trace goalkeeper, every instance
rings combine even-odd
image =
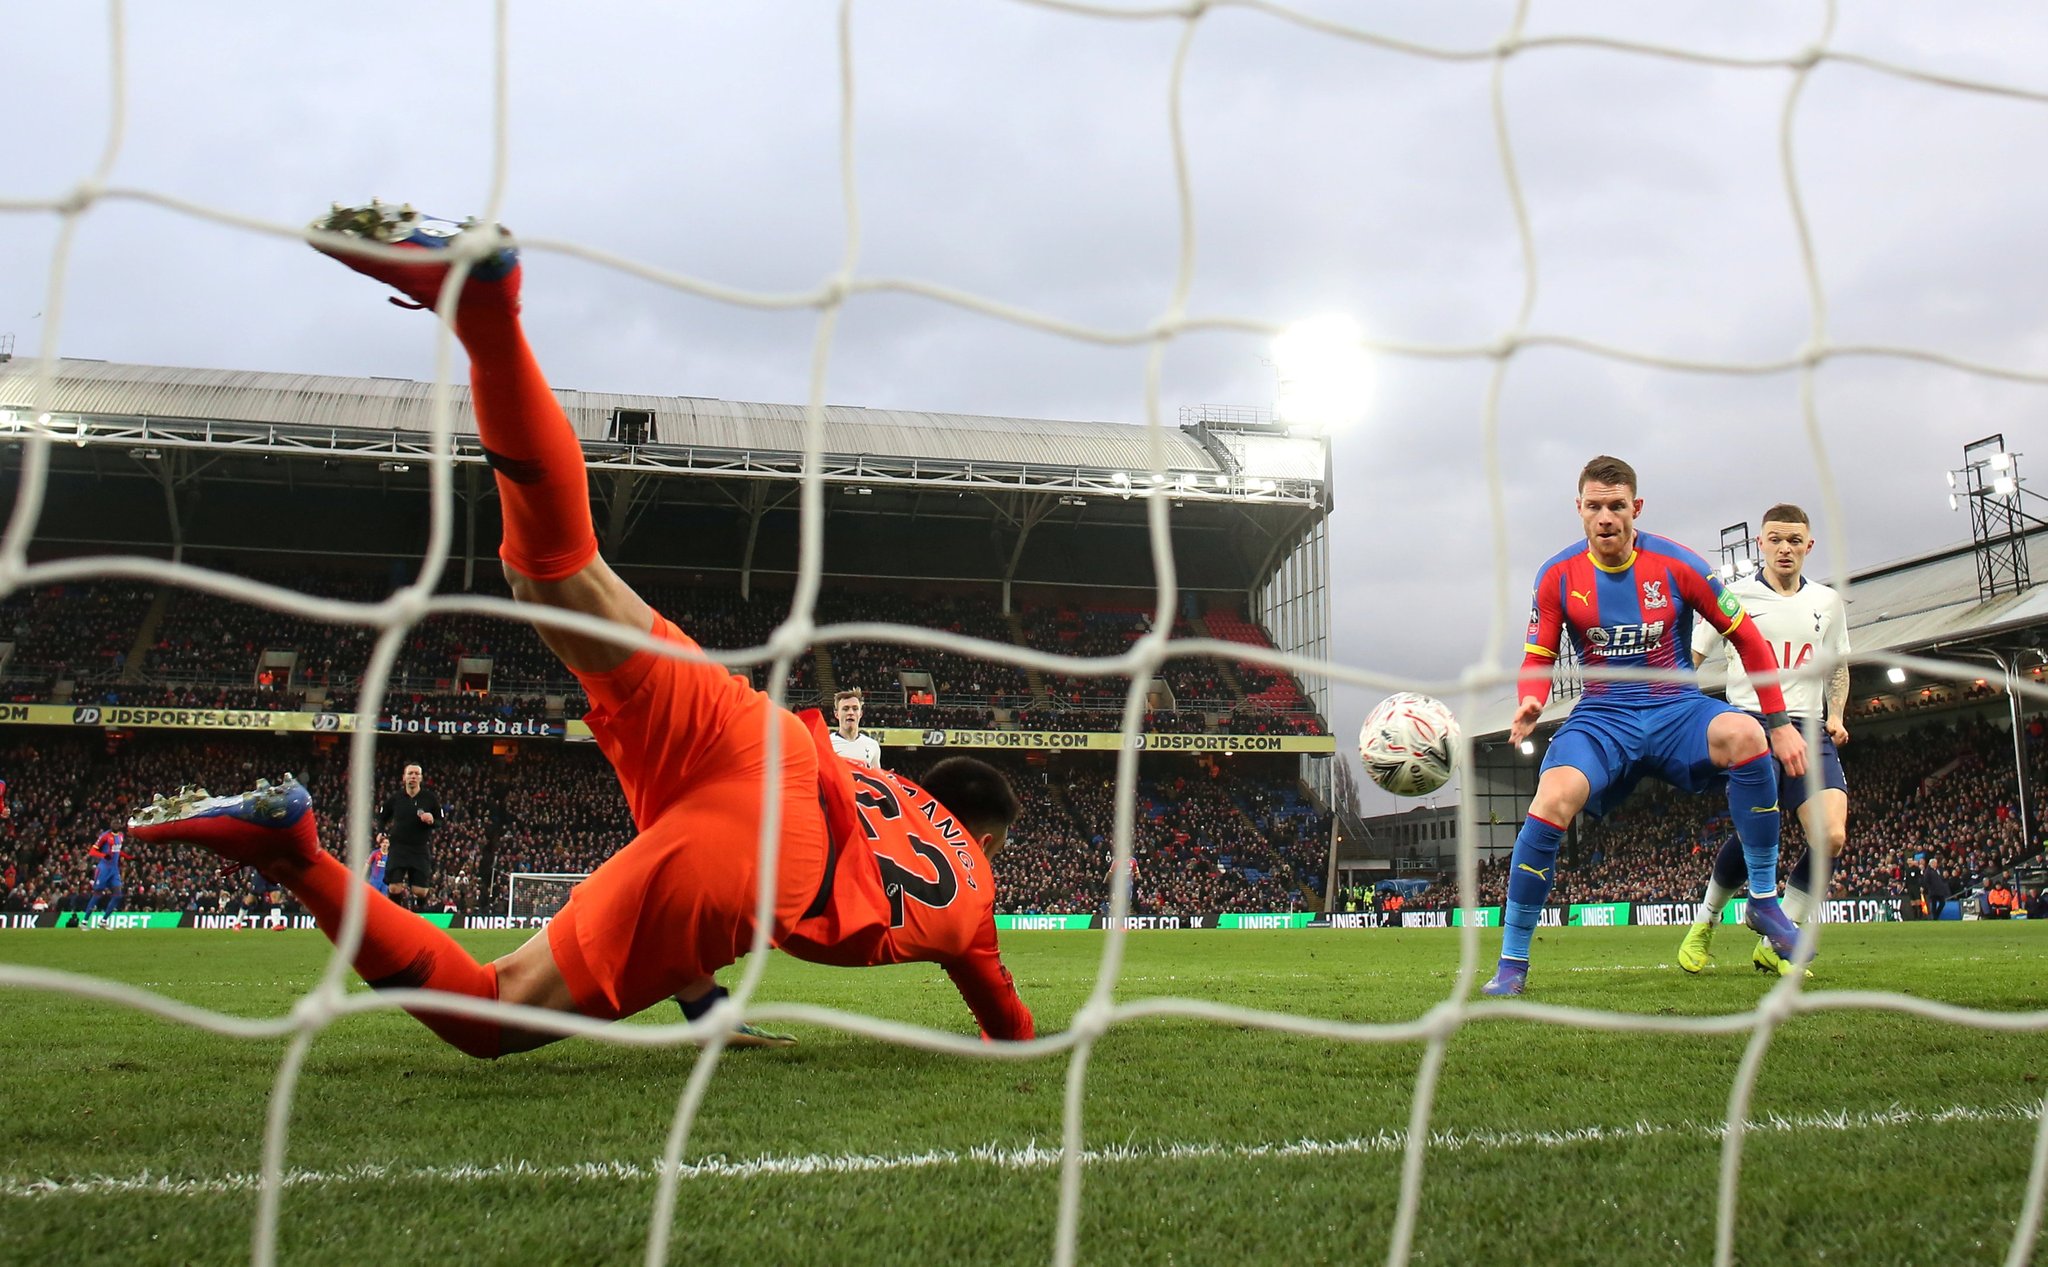
[[[989,1038],[1030,1039],[1035,1026],[997,952],[990,859],[1000,852],[1020,806],[997,770],[969,757],[943,760],[918,784],[883,771],[850,770],[815,710],[798,717],[706,659],[685,632],[650,609],[599,557],[580,442],[526,343],[518,318],[521,263],[509,245],[475,267],[461,293],[454,329],[471,357],[472,409],[505,514],[501,560],[518,599],[585,614],[685,648],[696,658],[677,658],[540,625],[539,634],[581,681],[592,703],[587,721],[620,780],[639,834],[575,889],[561,914],[514,953],[480,965],[450,935],[371,890],[356,969],[373,988],[422,988],[616,1020],[674,997],[695,1017],[716,999],[711,975],[748,951],[756,931],[757,857],[768,770],[767,728],[775,727],[780,849],[767,940],[797,958],[848,967],[930,960],[944,967]],[[160,798],[133,822],[137,839],[190,841],[262,869],[297,896],[331,938],[358,877],[319,847],[309,794],[290,778],[239,796]],[[331,252],[346,265],[397,288],[413,306],[433,306],[449,269],[445,249],[463,226],[423,218],[410,209],[378,205],[336,210],[314,227],[417,250],[418,263]],[[439,1037],[482,1059],[541,1046],[559,1036],[415,1006],[407,1009]]]

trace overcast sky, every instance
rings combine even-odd
[[[1179,21],[1099,21],[1001,0],[862,0],[852,10],[863,274],[919,277],[1079,322],[1136,328],[1162,311],[1178,247],[1166,104]],[[1815,461],[1799,422],[1796,379],[1681,375],[1546,349],[1514,358],[1501,405],[1513,582],[1508,638],[1488,649],[1492,557],[1478,451],[1487,364],[1387,359],[1368,422],[1336,440],[1335,641],[1340,661],[1443,679],[1490,651],[1512,661],[1534,567],[1579,532],[1570,504],[1577,467],[1596,451],[1622,454],[1642,472],[1643,525],[1712,553],[1720,529],[1782,499],[1820,507]],[[1279,321],[1341,310],[1386,338],[1462,344],[1495,339],[1514,317],[1523,276],[1489,113],[1489,65],[1426,62],[1319,35],[1254,12],[1219,9],[1199,23],[1184,94],[1199,243],[1193,310]],[[841,252],[835,6],[822,3],[514,5],[506,223],[739,288],[806,290],[835,268]],[[1595,50],[1527,50],[1508,65],[1507,101],[1541,264],[1533,327],[1694,358],[1777,358],[1796,351],[1810,321],[1776,142],[1790,71],[1713,69]],[[490,7],[474,1],[349,14],[294,6],[140,0],[128,7],[129,133],[111,180],[286,224],[371,193],[458,216],[484,203],[491,156]],[[1795,138],[1836,340],[1912,343],[2011,365],[2046,368],[2048,107],[1920,86],[1843,65],[1822,65],[1807,86]],[[430,378],[431,323],[368,299],[359,281],[294,245],[128,202],[96,205],[79,230],[58,350],[124,362]],[[1967,538],[1941,487],[1965,442],[1998,430],[2023,452],[2037,433],[2042,390],[1919,365],[1860,359],[1826,366],[1817,397],[1846,512],[1821,525],[1815,568],[1861,567]],[[737,310],[555,255],[530,261],[526,308],[534,340],[558,386],[771,401],[804,400],[815,315]],[[1065,341],[915,298],[860,297],[844,312],[827,398],[877,407],[1140,421],[1144,352]],[[90,5],[7,2],[10,122],[0,199],[59,196],[93,169],[108,127],[108,15]],[[1845,3],[1833,44],[1954,74],[2048,88],[2048,10],[2037,3]],[[1729,0],[1651,6],[1535,0],[1528,33],[1596,33],[1751,55],[1781,54],[1817,37],[1821,5]],[[1274,383],[1259,339],[1202,334],[1170,350],[1165,403],[1271,405]],[[58,221],[48,213],[0,215],[0,329],[31,355],[48,339],[44,294]],[[1408,39],[1477,48],[1504,31],[1512,6],[1494,3],[1304,5]],[[1374,696],[1342,692],[1333,721],[1352,734]]]

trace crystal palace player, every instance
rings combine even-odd
[[[1744,602],[1753,622],[1776,653],[1782,668],[1804,668],[1819,651],[1845,657],[1850,650],[1846,607],[1835,589],[1803,578],[1803,566],[1815,543],[1806,513],[1796,505],[1780,504],[1765,511],[1759,537],[1763,555],[1762,576],[1737,581],[1730,587]],[[1781,777],[1781,805],[1799,815],[1809,844],[1790,868],[1782,904],[1788,918],[1798,925],[1811,910],[1815,886],[1812,841],[1826,841],[1830,857],[1839,856],[1845,846],[1849,802],[1845,775],[1836,747],[1849,740],[1844,721],[1850,684],[1848,663],[1837,662],[1824,689],[1818,678],[1797,678],[1782,684],[1788,713],[1796,724],[1807,718],[1825,721],[1813,758],[1821,770],[1822,792],[1809,800],[1807,780]],[[1744,870],[1739,843],[1731,839],[1719,849],[1697,919],[1681,944],[1677,962],[1686,972],[1699,973],[1711,959],[1711,939],[1725,903],[1743,884]],[[1761,711],[1756,691],[1739,664],[1729,664],[1727,700],[1753,713]],[[1752,963],[1760,971],[1788,974],[1793,965],[1763,938],[1752,951]],[[1717,640],[1707,628],[1700,628],[1692,641],[1693,663],[1702,663]]]
[[[757,845],[764,806],[767,727],[779,735],[780,848],[769,942],[798,958],[848,967],[930,960],[944,966],[988,1037],[1026,1040],[1035,1027],[998,955],[990,867],[1019,811],[1013,791],[994,768],[965,757],[939,762],[920,784],[882,771],[854,770],[834,754],[819,714],[791,715],[740,677],[702,659],[681,659],[540,626],[541,636],[581,681],[593,704],[587,720],[620,779],[639,834],[577,887],[557,918],[514,953],[480,965],[443,931],[371,892],[356,969],[374,987],[420,987],[615,1020],[675,996],[708,1009],[714,972],[746,953],[755,932]],[[508,246],[474,269],[456,312],[456,331],[471,357],[473,414],[504,506],[503,561],[514,592],[523,600],[585,613],[696,652],[685,632],[651,610],[599,557],[580,442],[527,345],[517,316],[521,266]],[[357,878],[319,847],[308,793],[290,780],[237,797],[160,802],[138,815],[134,834],[143,840],[188,840],[261,867],[291,890],[332,936]],[[459,226],[378,204],[335,212],[316,227],[418,249],[417,264],[338,255],[350,267],[391,284],[417,305],[433,305],[447,271],[443,253]],[[540,1046],[555,1036],[415,1007],[412,1014],[459,1050],[484,1058]]]
[[[73,927],[85,927],[93,915],[102,911],[107,918],[118,912],[123,896],[122,866],[125,840],[121,831],[102,831],[88,852],[87,858],[96,865],[88,903]]]
[[[1734,644],[1762,699],[1763,720],[1705,695],[1691,682],[1588,681],[1568,720],[1551,739],[1535,795],[1514,847],[1505,904],[1503,950],[1496,975],[1482,988],[1487,995],[1520,995],[1527,977],[1531,938],[1551,889],[1560,840],[1579,811],[1603,814],[1621,802],[1640,778],[1651,773],[1686,791],[1703,791],[1723,772],[1753,896],[1745,920],[1789,958],[1797,934],[1775,897],[1780,822],[1774,754],[1791,777],[1805,772],[1805,742],[1786,714],[1773,652],[1700,556],[1668,539],[1635,531],[1641,506],[1634,469],[1619,459],[1602,455],[1581,471],[1577,502],[1586,537],[1550,558],[1538,572],[1511,742],[1519,743],[1533,731],[1549,693],[1551,671],[1566,633],[1585,667],[1685,668],[1695,613]]]

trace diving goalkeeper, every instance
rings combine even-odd
[[[768,727],[778,729],[780,844],[769,943],[801,959],[848,967],[930,960],[944,966],[988,1038],[1028,1040],[1035,1026],[998,954],[990,860],[1001,851],[1020,805],[1002,773],[971,757],[942,760],[919,783],[882,770],[853,770],[835,754],[819,714],[792,715],[741,678],[701,658],[674,658],[540,625],[539,634],[588,691],[590,729],[620,779],[638,834],[575,889],[559,916],[513,953],[481,965],[445,932],[371,890],[356,969],[372,988],[425,988],[614,1020],[677,997],[692,1016],[708,1008],[713,974],[749,950],[755,932],[758,843],[765,802]],[[597,552],[581,444],[525,340],[518,317],[522,265],[509,245],[472,269],[455,314],[455,331],[470,356],[475,423],[504,508],[502,563],[518,599],[586,614],[698,652],[697,645],[614,574]],[[296,895],[331,938],[338,931],[349,890],[363,882],[319,847],[310,794],[289,778],[238,796],[160,798],[132,821],[137,839],[190,841],[262,870]],[[334,211],[314,227],[417,251],[417,263],[330,252],[343,263],[400,291],[411,306],[433,306],[449,269],[446,249],[463,226],[377,203]],[[540,1046],[560,1036],[420,1007],[407,1009],[433,1032],[467,1054],[487,1059]]]

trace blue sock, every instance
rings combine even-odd
[[[117,913],[122,903],[124,895],[124,890],[117,889],[110,891],[109,899],[105,911],[108,916]]]
[[[1525,820],[1518,834],[1513,853],[1503,918],[1504,930],[1502,957],[1527,962],[1530,956],[1530,942],[1554,883],[1556,860],[1564,829],[1530,815]]]
[[[1712,873],[1712,878],[1715,883],[1730,890],[1739,890],[1747,880],[1747,869],[1741,838],[1732,832],[1724,840],[1715,857]]]
[[[728,997],[729,992],[723,987],[715,984],[713,989],[699,1000],[691,1001],[677,1000],[687,1020],[692,1021],[699,1019],[720,1001]]]
[[[1778,803],[1777,765],[1768,752],[1732,766],[1727,773],[1728,801],[1746,865],[1748,885],[1753,900],[1777,896],[1777,872],[1781,819]]]

